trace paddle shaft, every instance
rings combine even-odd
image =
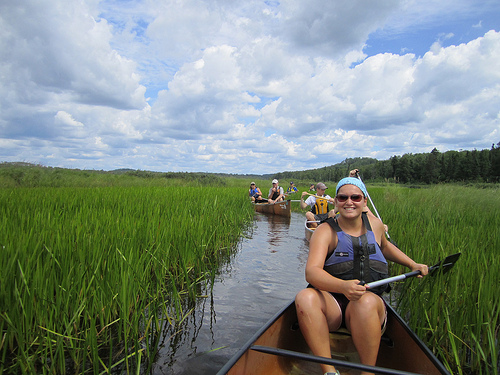
[[[369,288],[373,288],[393,282],[403,280],[407,278],[417,276],[421,274],[421,272],[419,271],[413,271],[407,273],[396,276],[391,277],[380,280],[366,284],[364,285]]]
[[[317,195],[306,192],[306,194],[307,194],[314,197],[318,199],[325,199],[332,204],[332,202],[330,202],[330,199],[334,199],[332,198],[326,198],[325,196],[321,197],[322,196],[317,196]]]
[[[284,349],[257,345],[253,345],[250,349],[269,354],[277,355],[295,358],[317,363],[325,364],[342,367],[350,368],[368,372],[373,372],[378,374],[401,375],[418,375],[415,373],[380,367],[365,365],[357,363],[317,356],[310,354],[292,351]]]
[[[367,190],[367,196],[378,218],[383,222],[380,215],[379,215],[378,211],[375,206]],[[363,182],[359,174],[359,172],[356,172],[356,175],[358,179],[362,182]],[[386,235],[389,240],[391,240],[389,233],[386,231],[385,230]]]
[[[365,284],[363,284],[369,288],[373,288],[390,283],[395,281],[404,280],[404,279],[417,276],[421,274],[420,270],[413,271],[403,274],[383,279]],[[458,258],[457,254],[448,257],[444,260],[442,264],[440,263],[433,266],[429,267],[429,273],[439,268],[452,267],[455,263]],[[448,262],[443,263],[449,259],[454,259]]]

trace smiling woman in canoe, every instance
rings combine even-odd
[[[312,352],[318,356],[331,357],[329,338],[329,333],[344,327],[350,331],[362,364],[375,365],[381,336],[385,328],[386,318],[386,310],[384,301],[380,296],[386,289],[386,285],[371,289],[363,284],[387,277],[387,259],[427,275],[428,269],[426,265],[416,263],[386,239],[382,222],[377,218],[362,212],[367,203],[367,193],[365,185],[357,178],[349,177],[341,180],[336,187],[335,205],[340,215],[336,218],[330,218],[318,227],[311,239],[306,267],[306,281],[311,285],[298,293],[295,300],[300,328]],[[335,374],[336,370],[333,366],[321,364],[323,372]]]

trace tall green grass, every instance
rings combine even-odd
[[[245,223],[253,218],[253,210],[241,188],[189,187],[105,187],[101,188],[34,188],[0,189],[0,348],[0,373],[108,373],[118,368],[128,372],[149,365],[157,350],[157,333],[164,325],[164,320],[174,321],[182,319],[187,313],[180,302],[185,294],[196,297],[200,282],[213,277],[225,253],[237,241]]]
[[[368,190],[384,222],[389,225],[389,232],[400,248],[416,261],[432,265],[447,256],[459,252],[463,254],[455,265],[447,274],[421,279],[411,279],[395,286],[399,296],[399,310],[419,336],[427,343],[454,374],[499,374],[500,293],[498,289],[500,269],[500,193],[499,188],[485,189],[447,185],[438,185],[427,188],[413,189],[392,186],[372,187],[368,186]],[[391,271],[393,275],[406,272],[401,266],[393,266]]]
[[[140,367],[146,371],[158,348],[159,334],[165,325],[184,320],[190,309],[183,296],[198,296],[200,283],[213,277],[228,250],[239,237],[242,226],[254,215],[246,194],[250,181],[230,178],[213,182],[223,188],[204,186],[205,181],[191,181],[196,187],[189,187],[180,179],[147,179],[130,176],[112,176],[93,173],[71,175],[53,170],[49,179],[36,175],[18,175],[21,186],[64,186],[82,186],[89,179],[91,188],[0,188],[0,373],[108,373],[117,369],[130,372]],[[399,310],[417,333],[450,369],[453,374],[498,374],[499,365],[500,295],[496,289],[500,267],[500,197],[498,188],[486,189],[445,185],[419,189],[411,189],[393,185],[380,187],[368,185],[368,190],[391,235],[401,249],[417,261],[432,264],[452,253],[461,252],[462,257],[447,275],[408,280],[395,286],[399,301]],[[266,195],[271,182],[260,180],[258,184]],[[397,274],[407,271],[395,264],[390,273]],[[298,197],[309,185],[300,184]]]

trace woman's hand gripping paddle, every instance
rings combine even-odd
[[[429,275],[433,276],[434,275],[439,272],[444,273],[448,272],[454,265],[462,253],[456,253],[448,256],[443,260],[433,266],[429,267]],[[418,270],[392,277],[365,284],[367,288],[372,288],[387,284],[395,281],[404,280],[404,279],[417,276],[422,273]]]

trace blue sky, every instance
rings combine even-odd
[[[458,13],[451,11],[445,14],[439,13],[428,17],[431,18],[404,30],[387,30],[379,29],[370,34],[363,51],[369,56],[380,53],[388,53],[401,54],[412,53],[419,57],[425,54],[435,42],[440,42],[443,47],[465,43],[484,35],[485,30],[498,30],[499,22],[498,18],[500,9],[499,5],[492,2],[479,2],[475,4],[471,2],[472,7]]]
[[[335,164],[349,157],[373,157],[381,160],[407,153],[488,148],[500,141],[500,1],[443,0],[439,2],[422,0],[353,1],[291,0],[277,2],[253,0],[242,2],[187,0],[85,0],[77,3],[60,0],[3,1],[0,5],[0,91],[0,161],[23,161],[58,167],[111,170],[121,168],[163,171],[191,171],[264,174],[286,170],[302,170]]]

